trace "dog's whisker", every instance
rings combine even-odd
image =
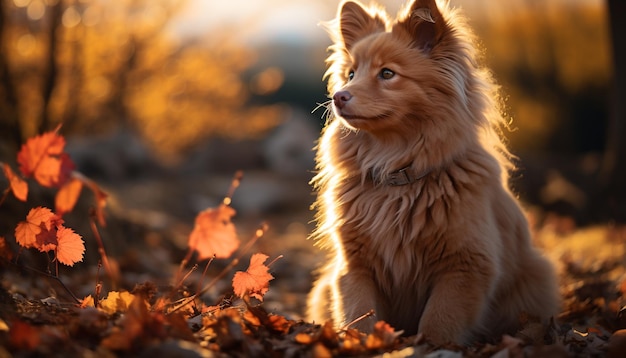
[[[313,113],[322,108],[324,109],[322,113],[322,114],[321,118],[325,119],[329,118],[332,112],[331,110],[331,106],[332,100],[327,100],[327,101],[320,103],[315,103],[318,105],[310,112]]]

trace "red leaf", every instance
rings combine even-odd
[[[29,139],[22,147],[17,156],[20,171],[27,177],[34,177],[42,186],[49,187],[58,187],[62,185],[69,179],[71,171],[75,168],[74,164],[66,153],[64,153],[65,139],[56,133],[58,129]]]
[[[216,209],[210,208],[198,214],[195,220],[195,225],[193,230],[189,237],[189,246],[192,250],[196,250],[199,255],[198,260],[208,259],[214,256],[217,258],[229,258],[239,245],[234,224],[230,221],[236,212],[229,206],[222,204]]]
[[[15,230],[15,235],[17,243],[26,248],[37,247],[37,235],[41,234],[43,229],[47,231],[51,230],[53,226],[52,221],[57,217],[50,209],[43,207],[38,207],[30,210],[25,221],[19,223]]]
[[[36,242],[34,246],[40,251],[43,252],[55,250],[57,246],[57,229],[56,225],[49,229],[46,228],[46,223],[42,222],[40,225],[41,230],[39,234],[36,235]]]
[[[72,179],[62,186],[57,193],[55,199],[55,207],[57,214],[61,216],[71,211],[74,207],[80,195],[83,185],[82,181],[73,177]]]
[[[73,266],[75,263],[83,260],[83,256],[85,249],[84,243],[80,235],[76,234],[72,229],[60,225],[58,228],[56,237],[57,241],[56,256],[57,260],[61,263],[68,266]]]
[[[16,198],[22,201],[27,201],[28,187],[27,183],[23,180],[16,174],[15,174],[11,168],[8,164],[3,164],[4,173],[10,184],[10,187],[13,193]]]
[[[41,340],[41,335],[40,328],[37,327],[17,319],[12,322],[11,328],[9,333],[9,337],[8,341],[11,346],[18,349],[22,349],[27,351],[31,351],[40,345]]]
[[[263,295],[269,290],[269,281],[275,278],[268,272],[270,268],[263,264],[267,260],[268,256],[263,254],[258,253],[253,255],[252,255],[249,267],[245,272],[239,271],[235,273],[233,280],[233,288],[236,295],[243,298],[247,293],[251,296],[263,301]]]

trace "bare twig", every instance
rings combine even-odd
[[[72,298],[75,302],[75,303],[79,303],[81,302],[65,284],[59,277],[52,274],[24,265],[18,265],[17,263],[13,263],[13,265],[17,266],[17,267],[25,269],[41,275],[52,279],[58,282],[63,288]]]
[[[375,315],[375,312],[372,308],[371,310],[364,314],[358,317],[341,328],[342,331],[346,330],[351,326],[367,318],[371,317]]]
[[[11,190],[11,189],[10,185],[8,188],[4,190],[1,198],[0,199],[0,207],[3,204]]]
[[[215,277],[200,291],[190,296],[185,299],[181,300],[181,304],[168,313],[173,313],[185,306],[207,291],[212,287],[230,271],[239,263],[239,259],[236,258],[231,261],[231,263],[227,266]]]
[[[223,200],[223,204],[226,205],[230,205],[232,201],[232,195],[233,197],[235,191],[238,187],[243,177],[243,172],[241,171],[237,171],[234,176],[232,182],[231,180],[231,185],[227,193],[227,194]]]

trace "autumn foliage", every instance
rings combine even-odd
[[[230,220],[236,213],[233,208],[222,203],[218,208],[208,208],[197,215],[194,228],[190,235],[188,244],[190,249],[198,252],[198,260],[208,259],[213,257],[218,258],[229,258],[239,246],[239,242],[234,225]]]
[[[3,163],[3,171],[5,176],[9,182],[9,188],[13,194],[18,200],[23,201],[27,201],[28,190],[28,186],[26,182],[16,174],[9,165]]]
[[[210,259],[206,267],[215,259],[233,259],[228,266],[210,283],[193,295],[185,294],[176,301],[173,296],[181,294],[175,289],[184,285],[189,275],[176,276],[173,293],[150,304],[147,290],[135,294],[127,291],[110,291],[105,298],[101,298],[102,284],[98,283],[93,294],[77,300],[76,307],[83,310],[95,308],[101,313],[81,313],[82,318],[95,319],[97,315],[114,315],[120,312],[127,312],[124,320],[101,341],[102,346],[114,351],[131,350],[136,344],[147,344],[146,339],[165,339],[172,328],[183,331],[176,333],[193,340],[193,335],[187,327],[186,315],[201,311],[216,317],[211,324],[222,325],[225,319],[233,319],[240,311],[227,309],[229,304],[217,306],[206,306],[199,299],[200,295],[214,285],[217,278],[221,278],[236,266],[240,260],[267,229],[265,223],[256,231],[252,239],[242,249],[232,219],[237,212],[230,206],[231,198],[241,179],[241,173],[237,173],[227,195],[218,207],[205,209],[197,215],[193,229],[189,234],[188,253],[180,266],[181,271],[185,269],[194,256],[198,262]],[[24,249],[32,249],[53,254],[53,261],[70,266],[82,261],[85,253],[85,243],[80,235],[64,225],[63,216],[73,210],[84,186],[92,190],[95,198],[93,218],[103,223],[106,195],[97,184],[76,171],[70,156],[64,151],[65,140],[58,128],[30,139],[23,145],[17,156],[21,176],[12,170],[10,165],[3,163],[3,171],[9,184],[3,195],[2,203],[10,192],[20,201],[27,201],[29,178],[42,187],[56,190],[55,201],[56,212],[46,207],[36,206],[29,211],[25,219],[17,224],[14,231],[15,241]],[[259,253],[252,255],[248,269],[236,272],[232,280],[232,288],[235,295],[247,305],[251,304],[250,297],[262,302],[269,289],[269,281],[275,278],[269,273],[270,267],[264,263],[269,256]],[[41,330],[20,321],[12,322],[10,343],[13,347],[32,350],[42,343],[39,339],[26,336],[44,334]],[[284,318],[278,320],[264,313],[253,321],[260,325],[260,318],[274,326],[289,324]],[[6,249],[6,240],[1,237],[2,258],[18,263],[19,255],[15,258]],[[99,242],[101,258],[106,268],[108,260],[103,245]],[[93,220],[94,235],[100,242],[101,238]],[[53,277],[59,278],[58,267]],[[239,250],[238,256],[232,257]],[[257,309],[257,314],[264,311]]]
[[[19,166],[19,172],[26,178],[32,178],[43,187],[58,189],[55,200],[57,213],[45,207],[36,207],[30,210],[25,221],[18,223],[15,229],[16,243],[25,248],[33,248],[43,252],[53,251],[55,260],[65,265],[72,266],[83,259],[85,248],[83,238],[71,229],[64,226],[63,215],[71,211],[79,198],[84,181],[89,183],[89,185],[96,194],[96,211],[102,213],[106,202],[97,199],[107,196],[95,184],[74,171],[75,166],[69,155],[65,151],[65,138],[59,134],[60,125],[54,130],[29,139],[22,147],[17,155],[17,162]],[[13,171],[10,165],[3,163],[3,171],[9,183],[9,187],[5,191],[0,204],[11,191],[19,201],[26,201],[28,192],[28,182]],[[101,213],[102,222],[104,225],[104,217]]]
[[[58,189],[55,198],[56,213],[48,208],[39,206],[30,210],[25,220],[17,224],[15,231],[16,242],[25,249],[33,248],[43,252],[53,251],[55,260],[67,266],[72,266],[83,259],[85,246],[81,236],[65,226],[62,216],[73,209],[84,186],[89,187],[94,193],[97,219],[103,224],[104,220],[103,208],[106,204],[106,195],[94,182],[74,171],[75,166],[70,157],[65,151],[65,138],[58,133],[60,125],[54,131],[48,132],[30,139],[23,145],[17,156],[20,172],[27,178],[34,178],[39,185]],[[194,230],[190,233],[188,243],[188,254],[181,264],[182,270],[191,258],[192,253],[196,252],[198,261],[209,259],[223,259],[231,257],[240,246],[235,227],[231,220],[236,212],[229,204],[233,193],[241,179],[241,173],[237,173],[223,203],[216,208],[207,208],[196,216]],[[268,267],[263,264],[269,256],[261,254],[254,254],[247,272],[236,272],[233,282],[233,288],[236,295],[242,298],[253,297],[261,301],[269,288],[269,280],[273,279]],[[18,200],[26,201],[28,188],[27,182],[15,173],[9,165],[3,164],[4,173],[9,183],[3,198],[11,191]],[[255,234],[255,240],[262,236],[264,229]],[[107,254],[103,253],[102,261],[108,262]],[[234,258],[233,263],[237,263],[240,258]]]
[[[15,229],[15,236],[18,244],[26,248],[35,248],[42,252],[49,251],[54,251],[56,259],[61,263],[72,267],[77,262],[82,261],[85,248],[82,238],[71,229],[63,226],[63,220],[49,209],[44,207],[38,207],[31,210],[26,218],[26,221],[20,222]]]
[[[17,156],[17,160],[21,173],[26,177],[34,177],[41,186],[48,187],[60,187],[67,182],[75,166],[68,154],[64,152],[65,143],[65,139],[57,133],[60,126],[54,131],[45,133],[36,137],[29,139],[22,147]]]
[[[233,283],[234,293],[240,297],[245,297],[247,293],[252,297],[256,298],[261,301],[263,301],[263,297],[269,288],[269,281],[274,278],[269,272],[269,268],[263,264],[269,256],[258,253],[252,255],[248,269],[244,272],[240,271],[234,274]]]
[[[56,129],[29,139],[21,148],[17,155],[17,162],[19,166],[19,172],[26,178],[32,178],[43,187],[58,189],[55,200],[57,215],[62,216],[73,209],[80,195],[84,184],[94,192],[96,200],[95,205],[96,214],[99,222],[104,227],[105,223],[103,211],[106,205],[106,194],[92,181],[75,171],[75,165],[65,150],[66,139],[58,133],[61,127],[59,124]],[[9,187],[5,191],[0,203],[5,199],[7,194],[11,191],[18,200],[26,201],[28,192],[28,182],[14,172],[10,165],[2,162],[3,172],[9,183]]]

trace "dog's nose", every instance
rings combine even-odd
[[[347,101],[348,102],[352,97],[352,95],[347,91],[337,91],[333,96],[333,101],[335,106],[340,109],[344,107]]]

